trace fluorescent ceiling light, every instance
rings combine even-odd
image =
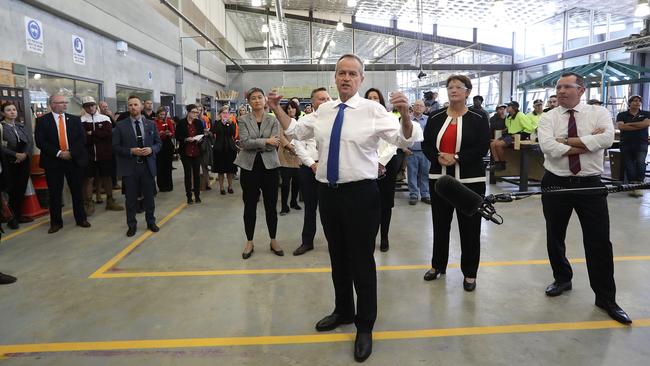
[[[448,4],[448,0],[439,0],[438,3],[438,7],[441,8],[446,8]]]
[[[251,3],[252,6],[254,7],[258,7],[262,6],[262,0],[252,0]]]
[[[637,17],[645,17],[649,15],[650,15],[650,7],[647,0],[639,0],[634,14],[636,18]]]
[[[344,30],[344,26],[341,20],[340,19],[336,26],[336,30],[340,32]]]
[[[350,7],[355,7],[357,5],[357,1],[355,0],[347,0],[347,6]]]
[[[266,33],[267,33],[269,32],[269,28],[267,24],[266,23],[262,25],[261,32]]]

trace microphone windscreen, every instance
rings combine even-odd
[[[483,198],[478,194],[468,188],[451,176],[445,175],[438,179],[435,185],[435,192],[460,212],[467,216],[473,216],[479,209],[483,202]]]

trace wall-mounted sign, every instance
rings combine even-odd
[[[72,35],[72,42],[73,60],[75,64],[85,65],[85,43],[84,39],[76,35]]]
[[[44,54],[43,28],[41,22],[33,18],[25,17],[26,45],[27,50],[35,53]]]

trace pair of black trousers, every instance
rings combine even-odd
[[[347,319],[353,318],[358,332],[371,332],[377,315],[377,290],[376,267],[374,258],[375,240],[379,228],[380,212],[379,191],[375,180],[364,180],[331,187],[320,182],[319,191],[320,215],[329,250],[335,294],[335,313]],[[357,307],[355,312],[353,287],[357,296]]]
[[[165,138],[162,143],[162,148],[156,157],[157,169],[157,181],[158,189],[162,192],[173,191],[172,170],[172,166],[174,147],[170,138]]]
[[[182,156],[181,161],[183,166],[184,174],[184,183],[186,194],[188,199],[192,197],[192,190],[196,199],[200,197],[200,189],[201,179],[200,172],[201,160],[200,156],[194,157]]]
[[[591,287],[595,293],[597,299],[605,301],[615,301],[616,290],[614,276],[613,252],[609,229],[609,215],[607,201],[607,192],[597,193],[578,193],[544,194],[542,198],[543,210],[546,221],[547,241],[547,248],[555,282],[566,282],[571,281],[573,274],[570,264],[566,257],[566,246],[565,242],[567,226],[574,209],[577,214],[582,229],[587,268]],[[550,187],[577,188],[604,187],[599,176],[585,177],[562,177],[546,172],[542,180],[542,189]]]
[[[314,238],[316,233],[316,213],[318,205],[318,183],[315,178],[315,175],[311,168],[303,165],[299,168],[300,190],[302,193],[304,204],[304,217],[302,233],[302,246],[313,247]]]
[[[26,159],[19,163],[10,162],[3,167],[8,170],[7,176],[11,177],[12,182],[7,193],[9,197],[8,203],[13,215],[13,220],[18,220],[22,215],[22,207],[25,197],[25,193],[30,174],[30,159],[28,156]]]
[[[443,198],[437,194],[434,188],[437,180],[429,180],[433,228],[433,244],[432,267],[441,272],[446,272],[449,254],[449,247],[451,224],[455,208]],[[461,252],[461,269],[465,278],[476,278],[479,265],[480,254],[481,217],[478,213],[471,216],[467,216],[456,210],[456,215],[458,222],[460,238]],[[480,195],[484,195],[486,188],[484,181],[476,183],[469,183],[463,184],[469,189]]]
[[[404,158],[404,151],[398,148],[397,152],[385,166],[386,170],[384,175],[378,182],[381,200],[381,217],[380,234],[382,240],[388,240],[388,236],[392,214],[392,209],[394,206],[394,201],[396,182],[396,178]]]
[[[267,228],[271,239],[275,239],[277,228],[277,209],[276,209],[278,194],[278,169],[265,169],[260,158],[260,164],[256,163],[252,170],[241,169],[240,183],[242,188],[242,193],[244,204],[244,223],[246,236],[248,241],[252,241],[254,237],[256,218],[256,211],[259,198],[261,191],[263,198]]]
[[[126,198],[126,208],[127,224],[129,228],[136,227],[137,225],[136,215],[138,206],[138,199],[141,194],[144,198],[145,218],[147,225],[152,225],[156,223],[154,214],[155,208],[154,196],[155,188],[155,182],[146,162],[136,164],[134,172],[132,175],[122,177],[122,183],[125,188]]]
[[[289,209],[289,193],[291,190],[291,198],[290,205],[296,205],[299,191],[299,183],[298,168],[280,167],[281,185],[281,204],[284,211]]]
[[[50,221],[51,225],[63,225],[61,210],[62,206],[62,196],[64,184],[64,177],[67,182],[71,192],[73,207],[73,212],[76,223],[81,223],[87,220],[82,193],[82,178],[84,174],[84,168],[78,166],[71,160],[62,160],[59,167],[46,169],[45,170],[46,181],[48,186],[49,200]]]

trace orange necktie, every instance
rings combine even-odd
[[[68,150],[68,147],[66,137],[65,123],[61,114],[59,114],[58,123],[59,140],[60,146],[60,151],[64,151]]]

